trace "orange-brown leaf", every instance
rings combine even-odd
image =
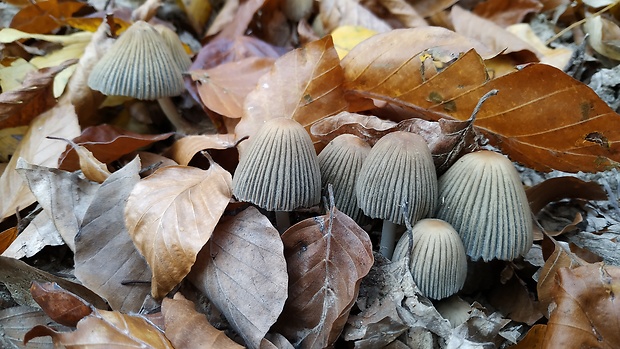
[[[11,227],[2,232],[0,232],[0,254],[2,254],[11,244],[17,237],[17,227]]]
[[[193,135],[184,137],[176,141],[167,152],[172,159],[181,165],[188,165],[191,160],[199,151],[209,149],[215,149],[222,150],[232,148],[236,145],[234,134],[211,134],[209,135]]]
[[[528,14],[534,13],[538,13],[543,7],[542,3],[537,0],[511,0],[507,1],[503,0],[486,0],[488,1],[478,3],[474,8],[473,12],[481,17],[486,18],[503,27],[506,27],[513,24],[521,23]]]
[[[526,192],[532,213],[536,215],[543,207],[552,202],[568,198],[591,200],[608,200],[607,194],[603,188],[596,182],[586,182],[578,178],[569,176],[550,178],[534,186],[527,189]]]
[[[369,272],[374,260],[370,238],[365,231],[346,215],[332,207],[326,215],[307,219],[292,226],[282,236],[289,275],[289,295],[282,315],[276,325],[283,335],[299,348],[323,348],[332,345],[338,337],[344,326],[357,295],[361,279]]]
[[[49,33],[61,27],[60,21],[69,17],[86,5],[86,3],[75,1],[47,0],[49,1],[39,1],[21,9],[13,18],[9,27],[31,33],[35,33],[44,34]]]
[[[231,185],[232,181],[231,175],[214,162],[211,162],[211,167],[207,171],[185,166],[171,166],[160,169],[137,184],[133,189],[128,199],[125,209],[125,220],[128,231],[140,253],[144,256],[152,271],[151,293],[156,298],[161,299],[188,274],[196,259],[197,254],[210,237],[232,195]]]
[[[93,311],[92,306],[82,299],[75,295],[61,288],[58,284],[49,282],[41,283],[34,281],[30,289],[32,297],[41,307],[46,313],[52,319],[60,324],[71,327],[75,327],[79,321]]]

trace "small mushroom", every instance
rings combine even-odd
[[[107,95],[126,96],[142,100],[157,100],[163,111],[174,126],[179,130],[190,130],[192,126],[180,116],[169,97],[181,94],[185,88],[181,72],[176,64],[171,64],[174,60],[173,56],[162,37],[154,27],[143,21],[137,21],[126,30],[92,69],[88,81],[88,86]]]
[[[327,187],[328,184],[332,184],[333,188],[335,203],[337,208],[358,222],[363,217],[363,213],[358,205],[355,190],[355,185],[361,167],[371,148],[368,144],[358,137],[350,134],[342,134],[332,140],[321,152],[318,157],[323,187]]]
[[[411,233],[413,237],[410,251],[410,234],[404,234],[400,239],[395,249],[393,261],[397,261],[409,257],[409,265],[413,278],[423,295],[432,299],[440,299],[448,297],[456,293],[463,287],[467,274],[467,260],[463,244],[458,234],[451,225],[444,221],[436,219],[422,219],[413,226]]]
[[[356,185],[356,195],[360,207],[367,216],[384,220],[379,251],[385,258],[390,258],[394,249],[396,224],[403,224],[406,220],[412,224],[433,212],[435,208],[437,197],[437,180],[432,156],[427,145],[421,136],[409,132],[397,131],[383,136],[370,151],[361,169]],[[403,204],[407,205],[408,216],[403,215]]]
[[[190,67],[192,62],[187,53],[178,35],[171,29],[165,25],[160,24],[153,27],[159,32],[173,56],[173,61],[177,66],[182,73],[186,71]]]
[[[321,195],[321,178],[318,161],[311,139],[303,126],[294,120],[287,118],[276,118],[267,121],[249,141],[248,147],[243,153],[234,174],[232,183],[234,196],[239,200],[250,202],[264,209],[271,211],[276,211],[277,227],[283,232],[288,226],[288,215],[285,211],[291,211],[297,208],[314,206],[319,203]]]
[[[439,193],[440,201],[436,216],[448,222],[457,230],[463,241],[468,255],[474,260],[482,259],[487,262],[493,259],[512,260],[525,253],[531,248],[533,239],[533,227],[527,198],[518,173],[510,160],[500,154],[490,151],[479,151],[462,156],[439,180]]]

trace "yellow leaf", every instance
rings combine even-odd
[[[348,54],[351,49],[361,42],[377,33],[376,31],[368,29],[364,27],[360,26],[342,26],[335,29],[331,34],[334,42],[334,46],[337,52],[340,59],[342,59]]]

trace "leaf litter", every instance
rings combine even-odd
[[[609,36],[601,35],[602,26],[615,32],[614,12],[588,13],[583,29],[590,33],[595,56],[585,65],[574,55],[567,68],[579,81],[563,72],[571,46],[541,43],[553,35],[531,31],[541,21],[559,30],[584,14],[559,8],[553,23],[548,11],[558,5],[524,1],[507,8],[497,1],[466,5],[457,1],[379,1],[375,3],[336,0],[312,4],[299,16],[265,1],[228,2],[223,11],[204,0],[185,1],[178,9],[189,17],[192,26],[175,28],[200,48],[184,81],[193,100],[184,95],[173,100],[179,112],[196,127],[207,119],[219,133],[181,137],[166,123],[156,103],[125,101],[102,107],[103,97],[86,85],[91,68],[130,21],[129,15],[82,17],[95,9],[76,2],[21,3],[13,0],[17,15],[4,26],[34,31],[21,34],[30,41],[4,40],[0,69],[15,89],[1,94],[5,136],[14,139],[12,147],[0,141],[4,160],[0,182],[5,242],[0,293],[14,303],[0,302],[0,344],[24,348],[23,340],[45,349],[56,345],[149,345],[153,347],[246,347],[261,348],[321,347],[394,348],[565,347],[570,344],[615,348],[619,344],[612,325],[619,317],[609,295],[616,292],[620,224],[617,113],[583,83],[614,56]],[[502,152],[516,163],[527,190],[537,229],[534,247],[521,259],[510,262],[470,263],[471,274],[463,291],[447,299],[430,301],[420,293],[404,263],[393,263],[372,253],[378,222],[366,221],[360,226],[329,203],[288,213],[295,223],[281,237],[274,226],[274,214],[237,201],[231,196],[230,179],[245,143],[267,119],[289,117],[303,124],[313,138],[317,152],[339,134],[355,134],[372,145],[385,134],[398,130],[422,134],[434,155],[438,175],[465,153],[481,148]],[[57,101],[51,97],[53,75],[74,61],[32,72],[30,81],[12,63],[35,67],[42,59],[49,61],[77,36],[90,39],[71,77],[65,92]],[[156,1],[145,4],[133,18],[149,19],[161,4]],[[210,28],[204,23],[212,11],[217,20]],[[499,93],[481,103],[481,98],[494,89]],[[18,33],[6,28],[0,38]],[[26,306],[40,306],[48,315]],[[13,122],[24,130],[9,129]]]

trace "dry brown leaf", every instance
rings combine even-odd
[[[235,136],[234,134],[215,134],[211,135],[196,135],[186,136],[176,141],[168,151],[170,157],[181,165],[188,165],[189,163],[196,154],[202,150],[211,149],[220,149],[220,150],[232,148],[236,145]]]
[[[620,40],[620,27],[613,21],[603,18],[600,16],[594,16],[587,18],[584,27],[585,32],[589,35],[588,42],[596,52],[604,56],[616,60],[620,60],[620,53],[618,41]]]
[[[90,180],[99,183],[103,183],[111,174],[107,168],[107,165],[99,161],[89,150],[82,146],[77,144],[70,140],[52,137],[47,138],[65,141],[67,143],[76,151],[79,159],[80,168],[85,177]]]
[[[451,17],[455,32],[467,37],[480,41],[487,47],[495,52],[505,54],[518,54],[518,59],[519,63],[538,62],[542,55],[533,47],[516,36],[497,25],[491,21],[478,16],[469,11],[462,9],[460,6],[456,5],[451,8]]]
[[[44,34],[49,33],[61,27],[62,19],[70,17],[74,13],[86,6],[86,3],[75,1],[69,1],[50,0],[46,1],[39,1],[23,8],[13,17],[10,27],[16,29],[32,33],[37,33]]]
[[[275,62],[271,72],[261,77],[255,90],[247,96],[244,106],[245,112],[241,120],[234,130],[238,139],[253,135],[265,121],[273,118],[282,117],[292,118],[308,128],[311,124],[324,117],[338,113],[346,108],[346,103],[342,86],[343,77],[339,59],[329,35],[320,40],[312,42],[301,48],[290,52],[280,58]]]
[[[542,3],[538,0],[488,0],[484,2],[477,3],[473,10],[474,13],[479,16],[490,20],[502,27],[506,27],[513,24],[521,23],[526,16],[533,13],[537,13],[541,11],[543,7]]]
[[[244,339],[248,348],[258,348],[266,333],[276,321],[281,312],[287,297],[287,284],[288,280],[286,262],[284,258],[282,241],[278,232],[267,218],[254,207],[250,207],[236,216],[223,218],[216,228],[211,238],[200,253],[189,279],[199,289],[206,294],[222,313],[231,325]]]
[[[382,20],[377,17],[370,11],[358,2],[353,0],[327,0],[319,2],[319,7],[320,11],[317,19],[322,22],[322,26],[325,32],[329,33],[338,27],[346,25],[357,26],[362,26],[380,33],[389,31],[393,28]]]
[[[405,0],[379,0],[379,3],[384,7],[407,28],[425,26],[429,25],[424,18],[416,10],[414,6]]]
[[[7,229],[2,232],[0,232],[0,255],[14,242],[18,235],[17,232],[17,227],[12,227]]]
[[[494,88],[500,92],[484,103],[476,118],[474,126],[513,160],[540,171],[558,170],[570,172],[584,171],[593,172],[611,168],[619,162],[620,128],[618,115],[587,86],[573,79],[558,69],[542,64],[531,64],[518,71],[487,82],[486,71],[479,57],[474,51],[470,51],[432,77],[420,74],[420,62],[414,58],[416,54],[408,55],[402,47],[386,48],[378,43],[405,38],[422,29],[414,28],[377,35],[356,46],[343,60],[346,81],[345,88],[360,95],[383,100],[413,109],[426,117],[436,120],[443,117],[464,120],[468,119],[481,98]]]
[[[506,317],[514,321],[525,323],[531,326],[543,317],[539,309],[539,304],[534,298],[534,294],[529,291],[527,285],[514,273],[508,281],[496,284],[490,291],[488,295],[490,304],[499,311]]]
[[[289,295],[283,312],[276,325],[279,330],[296,348],[323,348],[332,345],[339,336],[345,324],[358,293],[361,280],[369,271],[373,264],[372,245],[367,233],[350,218],[332,206],[326,215],[307,219],[292,226],[282,236],[289,275]]]
[[[396,126],[396,123],[388,120],[381,119],[375,116],[369,115],[365,115],[344,111],[335,115],[329,116],[314,123],[310,128],[311,134],[315,140],[315,147],[323,147],[339,135],[347,133],[356,135],[369,144],[373,144],[390,129]],[[321,146],[316,145],[316,141],[321,142]]]
[[[97,190],[93,195],[93,199],[85,213],[75,240],[75,276],[85,285],[107,300],[113,310],[125,312],[138,312],[149,291],[145,285],[123,284],[128,281],[141,281],[148,282],[151,278],[151,272],[146,263],[135,247],[125,227],[124,218],[124,209],[125,203],[132,189],[139,180],[140,162],[138,157],[121,169],[113,173]]]
[[[196,88],[205,107],[229,118],[240,118],[243,114],[243,104],[246,97],[256,86],[259,78],[270,70],[275,60],[272,58],[249,57],[238,61],[225,63],[210,69],[204,70],[194,70],[189,72],[191,77],[196,83]]]
[[[79,134],[79,127],[73,107],[69,104],[58,104],[53,108],[34,119],[4,171],[0,177],[0,192],[2,192],[2,199],[0,203],[0,220],[14,214],[17,208],[22,209],[33,203],[35,200],[26,183],[16,170],[17,161],[20,157],[32,164],[42,166],[53,167],[57,165],[57,159],[66,146],[60,142],[47,139],[48,135],[70,139]]]
[[[26,343],[33,338],[44,336],[51,336],[56,346],[62,345],[68,348],[77,349],[84,349],[97,347],[104,348],[134,348],[175,349],[161,331],[143,317],[115,312],[99,310],[84,318],[77,325],[77,329],[72,332],[58,332],[47,326],[37,325],[25,335],[24,342]]]
[[[65,290],[57,284],[51,282],[41,283],[34,281],[30,289],[33,298],[41,307],[49,317],[60,324],[71,327],[75,327],[79,320],[92,313],[93,309],[91,305],[77,296]]]
[[[69,60],[58,66],[47,68],[43,68],[29,74],[23,82],[22,87],[16,90],[5,92],[0,94],[0,129],[27,125],[36,117],[40,114],[48,110],[57,103],[53,95],[53,81],[55,76],[69,66],[75,64],[77,60]]]
[[[162,311],[165,322],[165,335],[169,339],[176,349],[240,349],[245,347],[238,344],[226,336],[224,332],[218,330],[209,323],[205,315],[196,311],[194,303],[185,299],[180,293],[176,293],[173,299],[165,298],[162,302]]]
[[[199,251],[208,240],[232,196],[232,176],[213,161],[208,171],[190,167],[172,166],[160,169],[150,176],[140,181],[133,189],[128,199],[125,209],[125,221],[127,229],[137,248],[144,257],[152,270],[151,293],[156,299],[161,299],[189,273]]]
[[[25,306],[17,306],[0,310],[0,324],[3,334],[0,338],[0,346],[4,348],[12,348],[49,349],[53,347],[51,339],[47,338],[38,338],[29,342],[27,348],[23,343],[24,335],[33,327],[37,325],[45,325],[53,322],[43,311],[38,308],[34,308]]]
[[[232,22],[234,22],[235,16],[239,7],[239,0],[230,0],[225,2],[223,7],[220,9],[215,18],[211,23],[204,37],[210,37],[218,33],[226,27]],[[239,35],[243,35],[243,31],[238,34]]]
[[[575,177],[565,176],[561,177],[550,178],[532,187],[526,189],[526,192],[532,213],[536,215],[543,207],[552,202],[568,198],[574,199],[595,200],[608,200],[607,192],[596,182],[587,182]]]
[[[423,18],[430,17],[442,11],[450,8],[454,4],[459,0],[415,0],[417,1],[408,0],[413,5],[416,10]]]
[[[6,257],[21,259],[25,257],[29,258],[40,252],[45,246],[55,246],[64,245],[65,243],[55,226],[52,220],[46,212],[41,211],[21,233],[2,255]]]

